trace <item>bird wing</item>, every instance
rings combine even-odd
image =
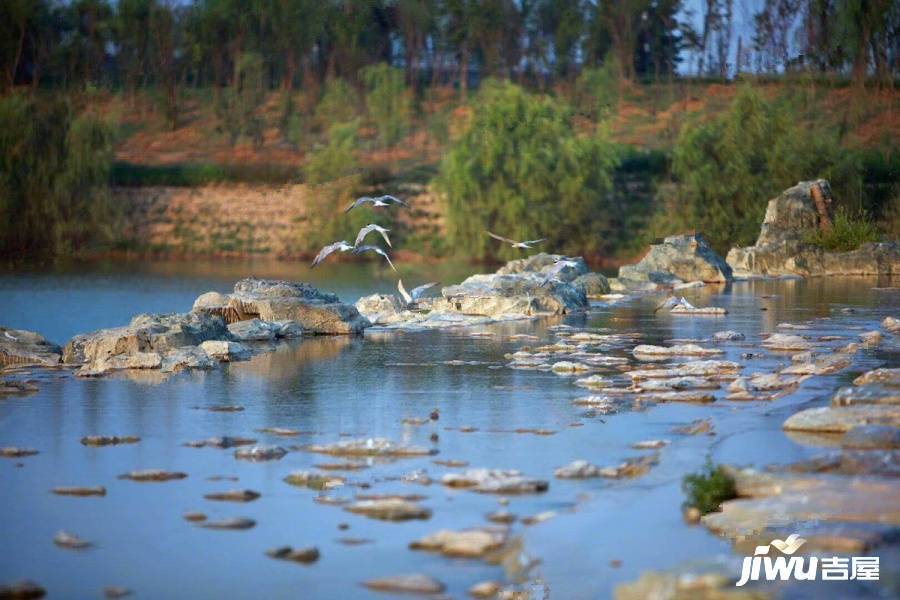
[[[379,198],[383,201],[392,202],[399,205],[408,207],[408,204],[404,201],[394,196],[390,195],[384,195]]]
[[[402,283],[402,279],[398,279],[398,290],[405,302],[405,303],[409,304],[413,301],[413,297],[409,294]]]
[[[546,238],[541,238],[539,239],[531,240],[523,242],[523,244],[536,244],[541,242],[546,241]]]
[[[367,202],[371,202],[373,199],[367,196],[356,199],[353,203],[351,203],[345,211],[345,213]]]
[[[328,256],[339,248],[346,242],[340,241],[327,245],[321,249],[315,258],[312,264],[313,267],[317,266],[320,263]]]
[[[379,247],[371,245],[366,245],[354,248],[354,253],[359,254],[363,252],[369,251],[373,251],[382,256],[386,259],[391,268],[396,271],[396,269],[393,264],[386,252]]]
[[[376,226],[371,224],[360,229],[355,239],[354,246],[359,246],[363,242],[365,238]]]
[[[437,285],[437,282],[430,282],[419,286],[413,289],[411,295],[414,300],[418,300],[422,295],[426,291],[433,286]]]
[[[489,231],[485,232],[491,237],[497,240],[515,245],[515,244],[519,243],[517,242],[508,238],[503,237],[495,234]]]
[[[378,226],[377,225],[373,227],[375,228],[374,229],[379,232],[384,239],[388,246],[392,248],[392,244],[387,234],[389,230]]]

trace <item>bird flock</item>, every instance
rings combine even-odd
[[[373,252],[384,258],[393,271],[398,272],[388,253],[380,246],[364,243],[368,235],[377,231],[389,248],[394,248],[388,234],[390,230],[373,223],[360,228],[352,245],[346,240],[337,241],[323,247],[315,257],[311,266],[315,268],[331,255],[337,252],[350,252],[357,255],[367,252]],[[388,208],[394,206],[408,208],[409,206],[406,202],[392,195],[362,196],[351,203],[345,210],[345,214],[356,208],[369,204],[374,208]],[[437,282],[431,282],[415,287],[410,293],[405,289],[402,280],[398,278],[398,291],[407,306],[415,305],[429,289],[437,285]],[[522,241],[518,241],[486,231],[487,235],[496,240],[508,244],[513,248],[525,250],[532,249],[534,245],[544,242],[546,238]],[[548,270],[541,286],[544,286],[568,267],[576,267],[578,263],[561,257]]]

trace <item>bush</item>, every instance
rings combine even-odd
[[[109,200],[107,185],[113,152],[113,128],[93,115],[75,116],[67,101],[60,99],[45,99],[38,101],[14,93],[0,100],[0,253],[5,256],[65,255],[81,249],[88,243],[110,241],[116,216]]]
[[[320,131],[326,131],[334,124],[346,123],[356,118],[358,114],[358,101],[356,92],[345,80],[338,78],[326,80],[323,94],[315,108],[314,117],[315,124]]]
[[[575,89],[574,103],[578,111],[582,114],[593,119],[602,119],[609,115],[615,108],[618,101],[619,75],[619,65],[610,53],[604,60],[602,67],[598,68],[585,68],[576,80]]]
[[[515,239],[549,238],[542,247],[550,251],[577,253],[597,251],[612,226],[610,201],[611,175],[616,163],[615,154],[602,129],[594,136],[578,137],[571,123],[571,111],[558,101],[529,94],[514,84],[487,82],[479,93],[476,110],[468,129],[451,147],[442,161],[437,181],[439,188],[446,194],[449,242],[458,250],[477,258],[511,258],[520,256],[520,252],[488,238],[485,229]]]
[[[357,141],[358,119],[348,123],[332,125],[328,131],[326,144],[317,148],[308,156],[304,170],[306,181],[313,185],[317,185],[338,179],[355,173],[358,167],[354,151]]]
[[[737,497],[735,482],[727,473],[721,465],[715,466],[708,459],[703,468],[697,473],[685,475],[682,484],[682,488],[686,495],[685,507],[696,507],[702,515],[719,510],[721,503]]]
[[[222,129],[228,133],[232,144],[236,143],[243,135],[251,140],[256,147],[263,143],[263,122],[256,113],[265,98],[266,91],[264,70],[262,57],[257,53],[244,53],[239,57],[232,86],[223,91],[217,111]]]
[[[701,230],[715,249],[723,253],[733,245],[750,245],[757,235],[768,199],[799,181],[823,177],[831,182],[835,197],[847,204],[858,203],[861,175],[859,159],[855,154],[841,151],[836,132],[829,131],[815,123],[799,123],[790,104],[780,101],[769,101],[748,87],[740,90],[726,113],[707,122],[694,122],[683,127],[673,152],[672,172],[677,184],[670,198],[660,197],[662,209],[658,215],[656,232],[662,235],[681,230]]]
[[[383,63],[364,68],[361,72],[361,77],[366,87],[366,105],[370,116],[374,122],[378,132],[379,142],[384,146],[390,146],[400,141],[408,128],[411,109],[411,102],[405,85],[403,71]]]
[[[842,206],[835,213],[832,228],[827,232],[817,231],[806,236],[806,242],[819,247],[827,251],[844,252],[853,250],[866,243],[878,241],[880,237],[875,224],[862,212],[854,214]]]

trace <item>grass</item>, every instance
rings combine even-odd
[[[168,186],[181,187],[193,187],[215,183],[238,182],[262,184],[274,184],[299,183],[302,179],[299,169],[291,165],[263,164],[203,164],[187,163],[168,165],[143,165],[126,162],[115,162],[111,168],[110,183],[115,186],[130,187]]]
[[[696,507],[703,514],[718,511],[722,502],[735,498],[737,494],[734,479],[728,475],[722,465],[715,465],[708,459],[703,468],[699,472],[686,475],[682,483],[682,488],[686,495],[685,507]]]
[[[805,241],[826,251],[839,252],[845,252],[854,250],[866,243],[879,241],[880,236],[876,225],[861,212],[854,214],[842,207],[836,211],[831,229],[827,232],[817,231],[806,236]]]

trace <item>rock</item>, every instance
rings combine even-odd
[[[605,467],[600,469],[598,474],[602,477],[619,479],[622,478],[633,478],[641,476],[645,474],[654,466],[658,463],[658,454],[653,454],[640,457],[627,459],[618,465],[610,467]]]
[[[500,549],[507,543],[508,533],[506,527],[483,527],[455,531],[453,530],[443,529],[410,543],[409,547],[415,550],[436,551],[448,557],[477,558],[484,558],[488,553]]]
[[[374,325],[387,325],[397,323],[405,320],[411,318],[411,314],[404,310],[403,304],[400,298],[393,294],[374,294],[372,295],[363,297],[358,300],[355,305],[358,311]]]
[[[199,512],[188,512],[183,515],[183,519],[189,522],[202,522],[207,520],[207,515],[203,513]]]
[[[671,379],[650,379],[642,380],[634,385],[634,391],[639,392],[656,392],[679,391],[703,389],[717,389],[721,386],[719,382],[709,378],[703,377],[678,377]]]
[[[856,378],[853,383],[858,386],[875,383],[896,387],[900,387],[900,368],[879,368],[863,374]]]
[[[661,244],[652,244],[648,253],[636,264],[619,267],[618,280],[640,283],[651,283],[671,285],[684,282],[701,281],[707,283],[720,283],[732,280],[732,268],[709,245],[700,234],[668,236]]]
[[[877,384],[867,384],[868,385],[842,387],[838,390],[833,397],[831,402],[833,406],[852,406],[870,404],[900,405],[900,390],[896,387],[890,387]]]
[[[762,600],[768,597],[765,593],[756,590],[748,591],[734,588],[734,583],[731,578],[720,573],[668,572],[655,572],[649,571],[641,574],[637,581],[619,584],[615,589],[614,596],[615,600],[753,600]]]
[[[390,521],[403,521],[415,519],[429,519],[432,511],[415,503],[399,498],[385,498],[374,500],[360,500],[343,508],[347,511],[376,519]]]
[[[561,374],[571,374],[588,371],[592,370],[591,367],[582,363],[566,361],[558,361],[552,365],[551,370],[556,373]]]
[[[160,367],[161,371],[167,373],[180,371],[186,369],[212,369],[216,364],[215,360],[208,355],[201,347],[188,346],[169,351],[162,359]]]
[[[689,391],[674,391],[647,393],[640,396],[640,400],[647,402],[652,402],[663,403],[674,402],[697,403],[701,404],[714,402],[716,399],[713,394],[701,391],[687,390]]]
[[[65,531],[60,531],[54,536],[53,540],[54,544],[62,548],[78,550],[84,549],[92,546],[92,543],[84,540],[76,536]]]
[[[266,427],[256,430],[262,433],[266,433],[282,437],[294,437],[299,435],[300,431],[294,429],[277,427]]]
[[[811,348],[810,342],[798,335],[776,333],[771,335],[762,342],[762,346],[766,347],[767,349],[779,351],[800,351],[807,350]]]
[[[224,318],[229,324],[254,318],[266,321],[292,321],[298,324],[304,332],[314,334],[358,334],[371,325],[368,320],[361,316],[355,307],[341,303],[336,295],[320,291],[308,284],[283,281],[249,278],[237,281],[225,307],[195,308],[198,312],[219,315]]]
[[[291,561],[306,564],[310,564],[315,562],[319,559],[320,555],[319,549],[313,546],[295,549],[289,546],[285,546],[272,549],[266,551],[266,555],[272,558]]]
[[[697,419],[685,425],[679,426],[672,429],[672,432],[684,435],[697,435],[704,433],[711,435],[714,435],[714,428],[711,420],[707,418],[708,419]]]
[[[721,316],[727,314],[727,310],[720,307],[696,307],[689,303],[683,298],[682,298],[680,302],[670,308],[669,312],[673,315],[689,315],[712,316]]]
[[[647,379],[672,379],[686,377],[705,377],[731,374],[741,369],[741,364],[729,361],[707,360],[699,360],[682,364],[675,367],[663,369],[644,369],[628,371],[624,374],[636,381]]]
[[[106,488],[102,486],[95,486],[93,487],[56,487],[51,490],[53,494],[68,496],[77,496],[81,497],[92,496],[106,496]]]
[[[236,489],[223,492],[217,492],[205,494],[204,498],[208,500],[217,501],[248,502],[256,500],[260,497],[260,493],[247,489]]]
[[[123,587],[112,586],[108,586],[103,589],[104,597],[109,599],[113,599],[122,598],[129,596],[132,592],[128,589]]]
[[[0,584],[0,599],[5,600],[30,600],[42,598],[46,595],[46,590],[36,583],[29,581],[23,581],[10,584]]]
[[[631,445],[632,448],[637,449],[659,449],[664,447],[670,444],[670,440],[661,439],[657,440],[646,440],[637,442]]]
[[[558,478],[563,479],[581,479],[599,477],[601,469],[598,467],[589,463],[585,460],[576,460],[568,465],[558,468],[554,471],[554,475]]]
[[[806,409],[791,416],[783,423],[783,430],[806,431],[825,433],[845,433],[858,425],[887,425],[900,428],[900,405],[874,405],[859,405],[835,407],[825,407]]]
[[[232,337],[240,342],[267,341],[273,340],[277,337],[280,327],[276,323],[254,318],[235,322],[228,324],[227,328]]]
[[[895,426],[879,425],[860,425],[853,427],[845,433],[841,441],[841,447],[849,449],[900,449],[900,428]]]
[[[799,361],[781,371],[781,375],[823,375],[833,373],[850,366],[851,362],[851,358],[847,355],[843,354],[830,354],[807,361]],[[795,355],[792,360],[798,356]]]
[[[755,373],[749,379],[749,386],[752,391],[765,391],[786,390],[795,388],[802,379],[791,375],[783,376],[779,374]]]
[[[422,574],[410,574],[408,575],[398,575],[367,580],[362,583],[362,585],[372,590],[393,593],[404,593],[426,595],[441,594],[445,589],[445,585],[441,582],[429,576]]]
[[[515,522],[517,518],[515,514],[509,512],[504,510],[492,512],[486,515],[486,519],[494,523],[503,524],[511,524]]]
[[[861,333],[859,337],[862,344],[864,348],[875,348],[879,346],[882,340],[882,334],[878,331],[871,331],[862,334]]]
[[[0,380],[0,397],[10,394],[29,394],[39,391],[39,388],[31,381],[23,381],[11,379]]]
[[[596,298],[611,293],[610,285],[608,280],[604,275],[597,273],[586,273],[578,277],[572,281],[573,285],[582,289],[585,294],[588,298]]]
[[[126,479],[139,482],[161,482],[184,479],[188,475],[182,472],[172,472],[155,469],[147,469],[149,470],[133,471],[119,476],[118,479]]]
[[[12,366],[36,365],[41,366],[54,366],[59,364],[61,360],[62,350],[56,345],[46,340],[43,336],[29,331],[0,327],[0,369]]]
[[[261,461],[276,460],[280,459],[287,454],[287,450],[277,445],[259,445],[248,448],[240,448],[234,452],[235,459],[255,461],[257,462]]]
[[[225,362],[239,361],[248,359],[251,355],[251,350],[242,344],[237,342],[214,340],[209,340],[204,342],[200,345],[200,349],[208,355],[212,359]]]
[[[483,599],[491,599],[496,597],[502,588],[502,584],[495,581],[485,581],[473,585],[467,590],[468,595],[474,598]]]
[[[185,446],[196,448],[208,447],[224,449],[235,447],[255,444],[258,440],[251,438],[246,438],[235,436],[215,436],[203,440],[188,442]]]
[[[556,254],[549,254],[544,252],[524,258],[510,261],[495,272],[499,275],[532,275],[537,276],[541,279],[545,278],[557,261],[564,259],[576,262],[576,267],[565,267],[556,277],[559,281],[572,282],[581,276],[589,273],[583,257],[568,257]]]
[[[217,521],[204,521],[199,523],[198,526],[206,529],[223,530],[246,530],[255,527],[256,522],[252,519],[241,517],[236,517],[234,518],[228,518]]]
[[[323,490],[330,489],[341,486],[345,483],[344,477],[323,475],[306,471],[294,471],[286,476],[283,481],[291,485],[317,490]]]
[[[518,470],[470,469],[460,473],[453,473],[445,474],[441,480],[442,484],[449,487],[467,488],[480,493],[515,494],[545,492],[549,487],[548,482],[523,476]]]
[[[552,280],[544,286],[542,277],[526,273],[517,275],[507,274],[480,274],[469,277],[460,284],[443,288],[442,297],[432,300],[433,311],[491,317],[528,317],[540,315],[558,315],[587,310],[589,303],[582,289],[564,281]]]
[[[634,348],[632,354],[639,359],[643,356],[657,357],[662,356],[675,356],[679,355],[690,356],[703,356],[723,354],[723,351],[717,348],[707,348],[694,344],[678,344],[668,347],[649,345],[639,345]]]
[[[886,317],[881,321],[881,326],[887,331],[891,333],[896,334],[900,333],[900,319],[892,317]]]
[[[397,444],[385,438],[360,438],[340,441],[332,444],[306,446],[307,451],[338,456],[374,456],[397,457],[407,457],[432,455],[438,453],[435,449]]]
[[[212,291],[200,295],[194,302],[192,309],[193,312],[203,312],[223,310],[228,306],[229,298],[227,295],[217,292]]]
[[[81,444],[87,446],[102,446],[126,444],[133,444],[139,442],[141,438],[134,436],[86,436],[81,438]]]
[[[850,252],[828,252],[806,243],[806,237],[830,223],[831,188],[826,180],[801,182],[769,201],[759,236],[754,246],[731,249],[726,259],[737,276],[773,276],[788,275],[811,276],[846,275],[891,275],[900,272],[900,245],[895,242],[865,244]],[[816,207],[815,195],[822,199],[822,211]]]
[[[712,340],[716,342],[735,341],[741,341],[745,339],[745,335],[742,333],[730,330],[713,333]]]
[[[36,455],[40,452],[36,449],[17,447],[2,447],[0,450],[0,457],[11,458],[18,458]]]

